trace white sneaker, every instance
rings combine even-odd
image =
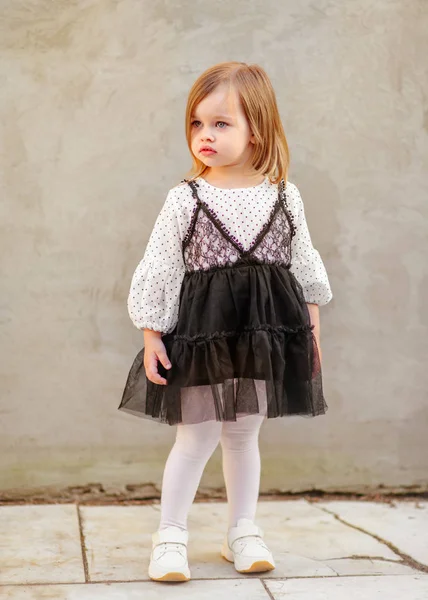
[[[275,566],[274,560],[272,554],[262,539],[263,531],[250,520],[246,519],[240,519],[236,527],[230,528],[226,539],[223,545],[221,553],[226,560],[233,562],[237,571],[243,573],[263,572],[273,570]]]
[[[190,580],[190,573],[187,556],[188,531],[172,526],[156,532],[152,536],[153,545],[148,572],[150,578],[155,581],[167,581],[174,582]]]

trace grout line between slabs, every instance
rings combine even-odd
[[[267,586],[268,585],[264,582],[267,580],[262,579],[258,580],[261,581],[262,585],[267,593],[270,600],[275,600],[275,599],[271,592]]]
[[[79,530],[82,556],[84,572],[85,579],[85,583],[90,583],[89,569],[88,566],[87,555],[85,543],[85,539],[83,529],[83,518],[80,512],[80,508],[78,504],[76,504],[77,515],[78,517]]]
[[[379,578],[398,578],[409,577],[409,574],[375,574],[371,573],[359,574],[351,574],[338,575],[290,576],[285,576],[258,578],[249,576],[247,577],[209,577],[205,578],[201,577],[192,577],[190,581],[196,581],[200,582],[207,581],[233,581],[254,580],[259,579],[266,588],[264,582],[275,581],[326,579],[331,579],[364,578],[376,577]],[[80,581],[58,582],[48,582],[0,583],[0,590],[4,587],[33,587],[72,586],[88,586],[121,584],[134,583],[148,583],[160,586],[170,584],[159,584],[148,578],[146,579],[114,580],[99,580],[84,582]],[[179,586],[184,585],[180,583]],[[269,590],[266,591],[271,594]]]
[[[376,534],[366,530],[345,520],[336,513],[331,511],[326,508],[318,506],[316,503],[309,503],[320,510],[330,515],[343,524],[358,531],[370,536],[387,547],[402,559],[399,561],[394,561],[394,562],[403,564],[421,572],[428,573],[428,566],[421,563],[416,560],[409,555],[403,552],[396,546],[392,543],[384,539]]]

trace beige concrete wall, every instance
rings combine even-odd
[[[3,0],[0,5],[1,213],[1,384],[0,489],[101,482],[107,485],[153,481],[159,483],[175,429],[134,418],[116,411],[128,369],[143,340],[127,316],[126,300],[132,273],[142,255],[152,226],[169,188],[184,176],[190,161],[184,138],[183,118],[187,92],[196,77],[212,63],[234,59],[262,64],[273,80],[291,151],[290,179],[301,189],[314,242],[323,255],[336,296],[322,312],[325,390],[330,409],[324,418],[268,421],[262,430],[263,490],[350,489],[381,486],[428,486],[427,260],[428,122],[426,59],[428,55],[428,8],[424,0],[283,1],[152,2],[132,0]],[[205,485],[222,485],[218,451],[204,475]]]

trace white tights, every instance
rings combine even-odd
[[[251,415],[238,418],[236,422],[224,422],[210,421],[194,424],[177,426],[176,440],[167,460],[163,477],[161,504],[161,519],[159,530],[173,525],[187,530],[187,517],[196,494],[205,466],[220,441],[222,449],[223,471],[227,494],[229,513],[229,527],[235,526],[240,518],[254,520],[256,511],[260,482],[260,457],[258,439],[260,428],[264,419],[263,415]]]

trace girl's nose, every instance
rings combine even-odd
[[[201,131],[200,137],[201,135],[201,141],[209,140],[213,140],[213,133],[208,129],[204,129],[206,130]]]

